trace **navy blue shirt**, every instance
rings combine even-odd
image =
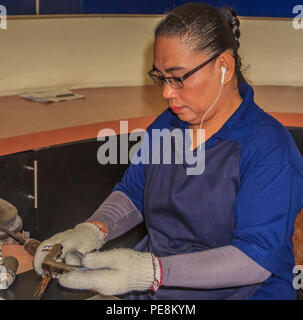
[[[113,191],[119,190],[125,193],[143,214],[148,232],[148,237],[138,250],[149,251],[160,257],[174,254],[195,252],[227,245],[235,246],[260,265],[273,274],[264,284],[244,288],[221,290],[200,290],[188,291],[184,290],[168,291],[163,295],[160,287],[159,298],[175,299],[185,294],[192,299],[227,299],[232,296],[241,299],[296,299],[296,292],[292,285],[294,261],[292,239],[296,215],[303,206],[303,159],[288,131],[275,119],[254,104],[253,90],[248,84],[241,84],[239,90],[243,101],[239,107],[218,132],[205,142],[205,170],[201,176],[187,176],[181,165],[153,164],[131,164],[125,173],[122,181],[117,184]],[[147,129],[150,138],[153,129],[160,129],[189,128],[188,123],[181,121],[169,110],[165,110]]]

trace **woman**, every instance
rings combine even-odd
[[[46,253],[42,249],[59,241],[63,246],[63,257],[67,263],[82,265],[92,270],[74,271],[59,277],[59,282],[64,286],[72,288],[92,288],[104,294],[119,295],[125,299],[295,299],[296,293],[292,285],[294,260],[292,249],[293,224],[302,204],[303,176],[303,161],[290,135],[282,125],[259,108],[253,101],[253,91],[241,73],[241,60],[238,54],[239,42],[239,21],[232,9],[219,9],[201,3],[184,5],[173,10],[159,23],[155,31],[154,64],[149,74],[156,84],[161,85],[164,98],[168,101],[169,107],[148,127],[145,142],[153,148],[153,143],[149,140],[154,129],[177,129],[186,134],[186,129],[192,129],[191,146],[183,149],[183,156],[190,150],[199,157],[198,150],[203,147],[205,159],[205,166],[202,174],[189,175],[186,170],[191,166],[186,161],[180,164],[148,163],[131,164],[121,181],[115,187],[110,195],[89,220],[72,229],[56,235],[42,243],[37,252],[34,262],[36,272],[42,274],[41,263]],[[105,242],[122,234],[144,220],[148,234],[135,249],[117,249],[94,253],[87,253],[102,247]],[[176,144],[172,143],[172,157],[177,148]],[[205,141],[201,129],[205,130]]]

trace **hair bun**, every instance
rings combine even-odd
[[[237,43],[238,48],[239,47],[240,29],[239,30],[240,22],[240,21],[235,10],[233,8],[227,7],[225,7],[220,9],[225,19],[230,26],[234,35],[235,35],[235,39]]]

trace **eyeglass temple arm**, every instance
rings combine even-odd
[[[198,66],[181,77],[179,78],[183,81],[185,80],[193,74],[205,66],[212,61],[218,57],[221,53],[220,53],[218,54],[217,54],[202,64]]]

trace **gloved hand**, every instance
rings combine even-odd
[[[88,222],[78,224],[74,229],[69,229],[63,232],[56,234],[50,238],[42,242],[37,249],[34,258],[34,268],[36,272],[41,276],[43,272],[42,267],[42,263],[48,252],[42,250],[47,246],[51,246],[57,243],[59,243],[63,246],[61,258],[57,261],[62,261],[65,257],[65,262],[69,264],[79,265],[82,254],[92,251],[92,250],[101,248],[105,242],[106,234],[99,229],[95,224]]]
[[[138,252],[131,249],[115,249],[96,253],[87,253],[82,258],[82,265],[88,269],[94,270],[76,270],[58,276],[59,283],[65,287],[76,289],[93,289],[104,295],[113,295],[122,294],[134,290],[143,291],[149,289],[157,291],[162,282],[162,268],[160,259],[147,252]]]

